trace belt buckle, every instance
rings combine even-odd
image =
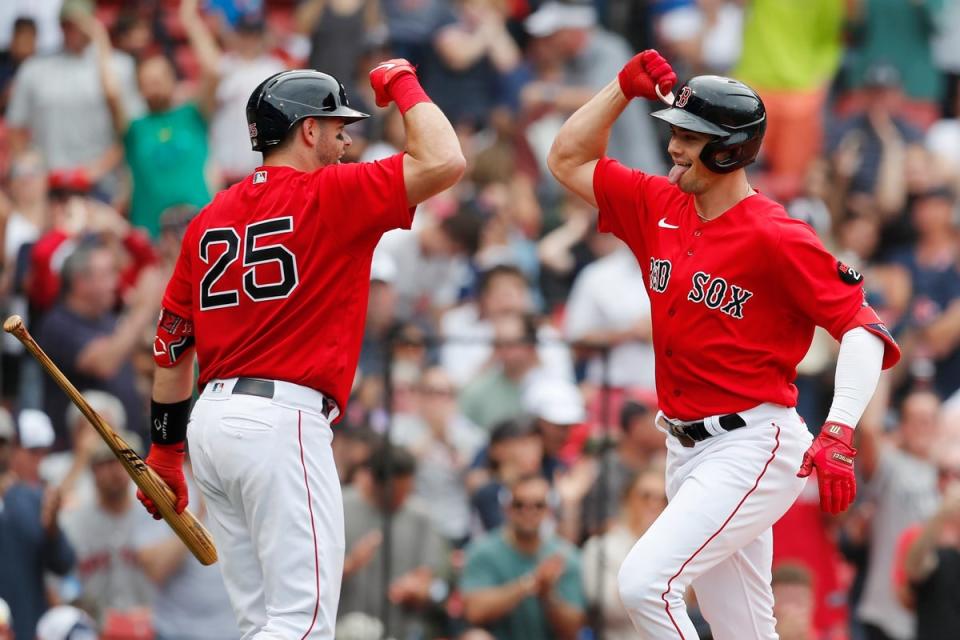
[[[663,416],[664,421],[670,434],[677,438],[684,447],[690,448],[694,447],[696,443],[694,439],[686,433],[685,429],[686,423]]]

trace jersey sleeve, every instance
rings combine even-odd
[[[810,226],[790,219],[782,228],[782,232],[774,252],[779,261],[778,282],[794,311],[827,330],[837,341],[841,340],[844,333],[860,325],[884,341],[883,370],[892,367],[900,359],[900,349],[874,310],[867,304],[863,287],[863,276],[856,270],[842,263],[826,250]]]
[[[643,246],[643,229],[648,228],[648,220],[651,211],[663,211],[670,207],[669,198],[670,184],[665,178],[644,173],[638,170],[627,167],[615,160],[606,157],[599,160],[595,169],[593,187],[599,210],[598,231],[612,233],[625,242],[632,248]]]
[[[193,292],[192,273],[195,250],[194,226],[192,223],[188,228],[183,240],[178,258],[172,275],[167,285],[162,302],[162,307],[188,322],[193,320]]]
[[[383,160],[337,165],[334,186],[341,215],[338,221],[342,233],[349,237],[374,233],[377,238],[384,232],[394,229],[410,229],[415,208],[408,206],[403,171],[403,153],[398,153]],[[329,194],[322,188],[319,193],[321,200]]]

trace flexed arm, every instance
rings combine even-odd
[[[677,76],[663,57],[654,50],[647,50],[638,54],[626,64],[618,76],[571,116],[561,128],[547,158],[548,167],[559,182],[593,206],[597,206],[593,188],[593,176],[597,161],[604,155],[613,124],[628,105],[630,99],[637,97],[657,99],[655,87],[659,87],[664,94],[676,84]]]

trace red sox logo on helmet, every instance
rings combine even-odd
[[[258,134],[257,126],[256,123],[249,123],[248,128],[248,130],[250,138],[256,138]]]
[[[678,96],[676,101],[675,106],[681,108],[685,107],[689,99],[692,94],[692,90],[686,85],[681,91]]]

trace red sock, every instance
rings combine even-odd
[[[395,78],[389,85],[387,89],[390,95],[396,103],[401,114],[405,114],[408,110],[417,104],[425,102],[432,103],[432,101],[424,91],[415,75],[411,73],[403,73]]]

